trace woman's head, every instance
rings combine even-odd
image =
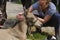
[[[44,8],[48,7],[48,5],[51,0],[39,0],[39,4],[42,9],[46,9]]]

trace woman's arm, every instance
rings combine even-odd
[[[39,20],[43,23],[44,23],[48,22],[51,18],[51,16],[50,15],[46,15],[43,19],[38,17],[38,21]]]
[[[38,17],[37,17],[39,21],[40,19],[40,22],[45,23],[51,19],[51,16],[50,15],[46,15],[43,19]],[[33,7],[31,6],[30,5],[29,12],[31,13],[33,11]]]

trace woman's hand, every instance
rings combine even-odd
[[[45,23],[44,21],[46,21],[44,19],[37,17],[37,18],[40,22]]]

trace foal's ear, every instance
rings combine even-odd
[[[25,10],[28,14],[29,10],[28,9]]]

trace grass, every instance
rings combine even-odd
[[[35,33],[33,34],[32,35],[32,36],[27,35],[27,38],[31,40],[43,40],[48,36],[44,35],[43,35],[39,33]]]

